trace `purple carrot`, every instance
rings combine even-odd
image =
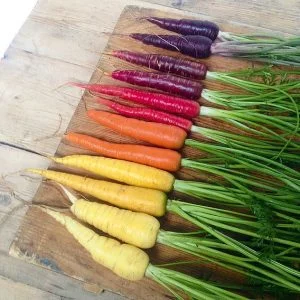
[[[130,34],[130,38],[131,37],[144,43],[144,44],[151,45],[173,51],[177,51],[183,54],[185,54],[195,58],[208,58],[211,54],[211,50],[212,42],[209,38],[201,36],[188,36],[166,35],[142,34],[138,33]]]
[[[156,70],[167,73],[172,73],[179,76],[186,77],[199,80],[204,80],[206,76],[207,70],[206,65],[202,63],[180,58],[170,56],[155,54],[148,54],[138,53],[127,51],[113,51],[112,55],[121,59],[137,65],[144,66]]]
[[[176,19],[166,18],[150,17],[144,18],[154,24],[164,29],[178,33],[182,35],[193,35],[204,36],[214,41],[218,36],[219,31],[219,27],[214,23],[209,21],[205,21],[186,19]]]
[[[200,114],[200,106],[198,102],[194,101],[190,101],[182,98],[176,97],[169,95],[152,92],[125,87],[109,85],[95,84],[75,83],[71,83],[75,86],[82,88],[84,88],[97,93],[118,97],[122,99],[130,101],[160,110],[172,113],[183,116],[190,119],[196,117]]]
[[[150,72],[146,72],[133,70],[115,70],[111,75],[114,79],[140,86],[157,89],[168,93],[178,95],[186,98],[195,100],[200,98],[203,87],[201,83],[199,82],[167,74],[162,74]]]
[[[173,115],[165,112],[158,111],[154,109],[147,108],[141,107],[133,107],[122,105],[118,103],[106,99],[98,99],[98,102],[109,107],[123,116],[133,118],[139,119],[152,122],[156,122],[164,124],[173,125],[181,128],[188,132],[191,131],[192,125],[193,125],[191,121],[178,116]]]

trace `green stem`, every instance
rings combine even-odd
[[[297,284],[290,281],[298,281],[288,273],[294,274],[296,271],[276,262],[272,260],[267,261],[261,260],[260,256],[256,252],[250,248],[227,236],[223,234],[209,226],[190,216],[182,210],[180,208],[180,204],[176,205],[176,204],[173,200],[172,203],[168,205],[168,210],[173,212],[179,215],[185,219],[190,221],[194,224],[198,226],[206,231],[219,240],[230,246],[237,251],[242,254],[258,263],[270,268],[274,271],[272,273],[264,270],[264,274],[270,278],[279,282],[279,283],[284,285],[288,288],[295,291],[300,292],[299,280]],[[284,278],[280,276],[286,277]]]
[[[240,165],[243,169],[257,171],[263,174],[269,175],[286,184],[291,188],[299,193],[300,189],[300,173],[288,167],[277,162],[261,156],[241,150],[223,146],[211,145],[188,139],[186,139],[185,144],[200,150],[213,154],[217,157],[224,159],[229,162],[234,162]],[[229,170],[231,168],[229,163],[227,164]]]
[[[263,155],[271,159],[279,158],[294,162],[300,160],[300,155],[297,154],[281,152],[283,146],[279,144],[278,146],[273,143],[266,140],[262,140],[256,139],[249,137],[235,134],[202,127],[195,126],[193,125],[190,131],[198,133],[214,141],[222,144],[227,145],[233,148],[245,150],[258,154]],[[289,150],[288,146],[285,150]]]
[[[185,239],[181,239],[175,236],[174,237],[174,233],[161,231],[158,237],[157,242],[168,246],[185,252],[218,265],[225,268],[264,282],[274,284],[275,282],[271,280],[266,277],[258,275],[248,271],[248,269],[261,274],[261,269],[253,265],[243,258],[225,253],[224,251],[219,251],[206,246],[202,245],[204,241],[201,240],[201,238],[189,240],[189,238]]]
[[[235,255],[227,254],[226,252],[213,249],[210,243],[207,247],[206,243],[205,238],[192,238],[188,237],[183,239],[175,233],[171,232],[164,231],[160,231],[158,237],[157,242],[177,249],[188,253],[205,260],[209,261],[218,265],[250,277],[263,282],[270,283],[274,284],[275,282],[271,280],[264,276],[264,272],[258,267],[250,263],[253,260],[246,259]],[[229,250],[232,248],[227,245],[219,243],[218,248]],[[263,274],[263,276],[258,275],[255,273]],[[250,273],[248,270],[254,271]],[[216,242],[213,244],[217,244]]]
[[[246,298],[237,294],[231,292],[217,286],[216,287],[216,283],[210,283],[203,280],[197,279],[185,274],[172,270],[155,266],[149,264],[149,265],[146,271],[146,276],[154,280],[168,288],[177,298],[181,299],[183,298],[173,291],[172,288],[182,291],[194,299],[209,299],[213,300],[217,297],[221,297],[221,299],[229,299],[246,300]]]

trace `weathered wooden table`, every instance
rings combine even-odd
[[[121,297],[106,292],[100,296],[93,294],[100,291],[98,287],[27,263],[9,256],[8,249],[40,181],[34,181],[20,175],[19,171],[27,167],[35,167],[46,168],[49,162],[31,151],[35,151],[47,154],[54,153],[74,111],[81,96],[81,91],[74,89],[64,89],[61,85],[73,79],[88,81],[107,42],[108,35],[102,32],[111,32],[124,6],[135,5],[210,19],[215,19],[220,23],[233,26],[246,24],[252,26],[254,30],[280,32],[299,35],[300,15],[300,1],[295,0],[259,1],[223,0],[206,1],[198,0],[151,0],[147,1],[129,0],[88,0],[84,1],[76,0],[40,0],[13,42],[0,64],[0,237],[0,299],[59,299],[63,298],[84,299],[108,298],[117,299]],[[50,267],[51,262],[45,260],[43,265]]]

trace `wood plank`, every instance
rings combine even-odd
[[[46,258],[53,262],[53,270],[79,279],[83,281],[94,283],[106,289],[112,290],[134,299],[148,299],[153,296],[157,299],[164,299],[170,296],[168,292],[150,280],[145,279],[140,282],[129,282],[119,278],[101,266],[95,265],[91,258],[66,231],[50,217],[41,212],[37,207],[30,208],[20,229],[18,236],[12,246],[10,253],[15,256],[23,258],[36,264],[40,264],[40,258]],[[95,124],[86,118],[85,105],[89,108],[96,107],[104,109],[104,107],[96,106],[91,93],[85,93],[70,123],[67,131],[74,131],[86,133],[97,137],[116,142],[141,143],[132,139],[121,136],[101,126]],[[123,12],[116,26],[115,32],[125,34],[132,32],[147,32],[150,26],[147,22],[136,22],[137,18],[149,15],[166,16],[171,14],[165,12],[129,6]],[[219,280],[227,282],[241,282],[243,279],[228,271],[206,263],[202,262],[198,265],[181,267],[181,270],[203,277],[209,276],[214,280]],[[43,183],[33,201],[34,204],[43,204],[63,208],[70,206],[54,184]],[[113,83],[114,81],[103,75],[103,71],[110,72],[115,69],[133,68],[130,64],[115,59],[103,54],[90,82]],[[115,49],[137,50],[143,52],[161,53],[162,51],[153,47],[142,45],[136,41],[112,35],[104,52],[108,52]],[[166,247],[158,245],[149,251],[152,263],[169,262],[174,261],[180,258],[190,259],[190,257]],[[219,57],[213,57],[205,61],[211,69],[224,70],[235,69],[250,66],[249,62]],[[169,228],[183,230],[189,225],[174,215],[168,214],[162,221],[163,228]],[[62,141],[56,154],[60,156],[73,153],[89,153]],[[197,122],[211,127],[224,128],[224,124],[200,117]],[[186,170],[182,170],[176,175],[184,179],[210,179],[199,177]],[[91,174],[68,168],[52,165],[52,168],[69,171],[79,174],[83,174],[92,177]],[[189,157],[197,154],[194,150],[185,147],[183,154]],[[206,83],[207,88],[220,89],[224,87],[218,83]],[[165,50],[164,54],[181,55]],[[245,31],[247,26],[237,28],[238,31]],[[160,33],[164,31],[156,28],[154,33]],[[175,193],[171,197],[179,195]]]
[[[30,300],[28,299],[35,300],[61,300],[60,296],[55,295],[35,288],[29,286],[21,283],[15,282],[4,277],[0,276],[0,288],[1,292],[0,296],[0,300],[8,300],[6,299],[15,300]]]
[[[75,74],[84,80],[88,80],[90,72],[86,69],[57,60],[44,57],[38,57],[31,54],[11,47],[7,52],[6,59],[1,63],[0,78],[0,93],[2,97],[0,105],[0,140],[18,145],[22,145],[38,151],[49,153],[54,153],[59,141],[67,126],[72,113],[78,102],[81,93],[79,90],[66,92],[62,89],[57,91],[56,88],[66,83]],[[9,88],[14,82],[18,83],[13,88]],[[11,108],[11,103],[14,103],[14,109]]]
[[[65,90],[58,95],[56,90],[58,83],[45,74],[55,60],[59,60],[70,63],[55,69],[55,78],[59,79],[70,68],[74,70],[72,64],[78,64],[86,70],[70,72],[73,78],[76,72],[76,80],[87,80],[97,62],[99,53],[103,50],[108,36],[101,36],[101,31],[110,31],[117,20],[119,13],[126,4],[139,4],[146,7],[159,7],[153,4],[139,1],[104,0],[100,3],[94,0],[86,0],[83,8],[81,1],[50,1],[40,0],[38,4],[38,10],[33,13],[24,27],[13,43],[13,49],[9,55],[10,63],[2,74],[5,59],[1,63],[0,73],[1,99],[0,106],[5,100],[5,106],[11,108],[12,103],[17,109],[13,112],[15,119],[8,118],[4,128],[14,125],[15,120],[25,120],[22,127],[14,127],[14,134],[7,130],[4,133],[0,125],[0,139],[5,140],[37,150],[52,154],[57,147],[60,137],[44,139],[38,142],[34,140],[53,134],[57,128],[57,119],[54,115],[41,125],[35,118],[39,116],[39,112],[27,119],[27,111],[23,105],[18,109],[20,104],[17,98],[29,89],[26,101],[31,102],[30,107],[39,102],[45,106],[40,109],[47,110],[49,101],[61,114],[61,106],[56,102],[65,101],[70,105],[68,110],[63,109],[63,120],[67,123],[80,97],[80,92],[76,91],[75,98],[63,95],[70,90]],[[214,1],[189,1],[165,0],[161,1],[149,0],[147,2],[155,2],[166,6],[160,9],[172,12],[176,11],[181,14],[216,19],[228,25],[228,30],[237,23],[243,28],[244,22],[261,31],[261,27],[284,31],[290,33],[299,33],[299,28],[295,24],[299,23],[300,1],[234,1],[230,0]],[[1,258],[1,266],[6,265],[6,273],[0,267],[0,274],[5,274],[15,278],[22,274],[21,280],[40,287],[44,289],[54,288],[51,283],[61,287],[62,293],[69,293],[68,297],[80,299],[89,299],[87,294],[82,294],[80,286],[77,282],[59,274],[47,271],[11,258]],[[9,166],[13,165],[15,170],[21,169],[23,162],[29,157],[21,151],[13,152],[11,156],[9,151],[2,152],[0,147],[0,173],[5,174],[7,169],[2,168],[2,161],[10,162]],[[7,234],[12,238],[20,221],[12,214],[5,223],[3,228],[0,232],[1,249],[6,249],[11,238],[7,239]],[[35,191],[35,182],[23,189],[24,180],[20,176],[10,177],[10,186],[15,190],[25,191],[26,198],[30,199]],[[27,74],[27,69],[33,66],[36,70],[41,60],[40,56],[44,62],[38,72]],[[42,137],[40,131],[35,132],[34,124],[38,129],[42,125],[46,134]],[[38,159],[35,155],[30,166],[39,166]],[[7,203],[7,191],[1,199],[3,203]],[[47,278],[47,288],[39,278]],[[24,53],[30,55],[30,64],[24,57]],[[91,46],[85,48],[81,45],[83,41]],[[9,209],[19,204],[10,202]],[[6,121],[6,116],[2,115],[0,121]],[[189,13],[174,9],[190,10]],[[59,288],[54,292],[59,293]],[[29,132],[25,129],[29,126]],[[63,127],[60,133],[64,132]]]
[[[7,255],[1,252],[0,255],[0,272],[3,277],[13,280],[15,282],[19,282],[51,294],[60,295],[62,299],[91,300],[125,300],[125,297],[119,295],[108,291],[103,291],[98,285],[86,283],[74,278],[52,271],[47,268],[42,268],[39,266],[29,263],[25,260],[21,260]],[[48,264],[50,262],[45,259],[43,263]],[[0,299],[1,299],[2,290],[1,288]],[[10,299],[11,298],[6,298],[5,300]]]
[[[33,165],[39,167],[46,168],[49,163],[47,159],[22,150],[7,146],[0,145],[0,161],[1,167],[0,192],[0,251],[8,253],[9,247],[14,238],[17,229],[20,223],[20,221],[24,215],[34,193],[36,192],[41,180],[29,180],[27,177],[21,176],[22,172],[21,171]]]

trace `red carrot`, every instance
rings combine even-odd
[[[145,121],[127,118],[122,116],[103,111],[89,110],[87,113],[89,117],[98,123],[111,129],[123,135],[128,136],[140,140],[151,143],[151,144],[171,149],[180,149],[184,144],[187,135],[184,130],[175,126],[168,125],[151,122],[145,122]]]
[[[206,76],[207,70],[206,65],[202,63],[180,58],[170,56],[155,54],[148,54],[138,53],[127,51],[119,51],[113,51],[112,55],[121,59],[137,65],[143,66],[166,73],[172,73],[179,76],[186,77],[199,80],[204,80]]]
[[[144,43],[144,44],[151,45],[173,51],[177,51],[183,54],[185,54],[195,58],[208,58],[211,54],[211,50],[212,42],[209,38],[202,36],[188,36],[166,35],[156,35],[146,34],[134,33],[130,35],[131,37]]]
[[[134,118],[143,120],[148,121],[177,126],[189,132],[192,126],[192,122],[191,121],[178,116],[173,115],[165,112],[158,111],[153,109],[138,107],[133,107],[122,105],[118,103],[104,99],[98,99],[98,102],[105,105],[109,107],[115,111],[126,117]]]
[[[181,163],[181,155],[177,152],[173,150],[153,147],[140,145],[130,144],[122,144],[112,143],[82,134],[76,133],[71,132],[66,135],[67,140],[84,148],[93,151],[97,153],[108,157],[130,161],[154,167],[168,171],[173,172],[177,171],[180,167]]]
[[[116,96],[136,103],[141,104],[160,110],[180,115],[190,119],[199,116],[200,112],[200,105],[196,102],[173,96],[140,90],[125,87],[106,85],[97,84],[93,84],[71,83],[74,85],[83,88],[85,88],[91,91],[107,95]]]
[[[178,33],[182,35],[192,35],[203,36],[207,37],[213,41],[218,37],[219,27],[215,23],[208,21],[204,21],[188,19],[176,19],[166,18],[150,17],[144,18],[154,24],[164,29]]]
[[[133,70],[116,70],[111,73],[112,78],[132,84],[145,87],[157,89],[171,94],[179,95],[186,98],[195,100],[200,98],[203,87],[201,83],[187,79],[167,74],[162,74],[150,72],[146,72]]]

